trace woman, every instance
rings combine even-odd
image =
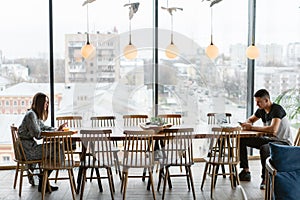
[[[41,139],[41,131],[57,130],[55,128],[44,125],[44,121],[46,121],[48,117],[49,98],[45,94],[41,93],[37,93],[33,98],[31,108],[27,112],[24,117],[22,122],[18,130],[18,134],[23,146],[25,154],[28,160],[35,160],[42,159],[42,145],[37,143],[34,139]],[[38,190],[41,191],[42,177],[43,176],[39,176],[39,185]],[[33,177],[28,175],[30,184],[34,185]],[[57,131],[62,130],[66,123],[60,125]],[[58,190],[58,187],[51,186],[52,191]]]

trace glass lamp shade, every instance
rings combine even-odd
[[[259,50],[256,46],[252,45],[248,47],[246,51],[246,54],[249,59],[256,59],[259,55]]]
[[[81,48],[81,54],[83,58],[87,59],[91,59],[96,55],[96,51],[94,46],[88,43]]]
[[[219,52],[218,48],[213,44],[210,44],[206,49],[206,53],[209,58],[213,59],[217,57]]]
[[[128,60],[135,59],[137,56],[137,48],[132,44],[128,44],[124,49],[123,51],[124,55],[125,58],[130,59]]]
[[[179,53],[179,50],[176,45],[175,45],[171,43],[172,44],[168,45],[165,51],[166,56],[171,59],[173,59],[177,57]]]

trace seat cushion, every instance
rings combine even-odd
[[[294,146],[281,145],[272,143],[270,143],[270,155],[271,159],[270,161],[277,171],[275,178],[274,188],[275,198],[277,200],[287,200],[285,199],[294,200],[300,200],[300,161],[299,157],[300,153],[300,147]]]
[[[300,146],[291,146],[283,145],[272,143],[269,144],[270,148],[270,151],[271,163],[275,168],[278,172],[289,172],[293,171],[300,170],[300,161],[299,157],[300,153]]]
[[[287,172],[278,172],[276,176],[275,177],[274,191],[275,199],[278,200],[299,200],[300,198],[300,170],[295,170],[297,171]]]

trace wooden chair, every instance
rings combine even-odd
[[[126,127],[133,126],[137,126],[141,123],[145,123],[147,121],[148,117],[147,115],[123,115],[124,125]]]
[[[114,116],[94,116],[90,118],[92,123],[92,127],[115,127],[116,122],[115,124],[116,117]],[[114,152],[114,158],[116,174],[119,174],[120,180],[121,178],[121,172],[119,162],[118,153],[119,151],[116,140],[115,142],[114,140],[114,147],[112,147],[112,151]],[[91,174],[91,179],[90,179],[92,182],[93,169],[92,167]]]
[[[182,120],[182,116],[179,114],[161,114],[156,117],[158,117],[162,119],[165,123],[169,123],[173,125],[181,125],[182,121],[180,120]],[[157,162],[156,173],[158,172],[159,164],[159,162]],[[180,165],[180,169],[182,173],[182,169]]]
[[[111,166],[113,166],[114,157],[114,153],[112,150],[113,142],[110,138],[111,130],[81,130],[80,133],[82,137],[81,137],[83,149],[83,155],[85,159],[81,160],[82,173],[83,177],[82,178],[82,183],[81,188],[80,199],[83,199],[83,195],[85,186],[86,178],[86,173],[87,169],[96,169],[97,177],[93,177],[98,180],[98,185],[101,193],[103,191],[102,186],[100,179],[104,179],[104,178],[108,179],[111,194],[111,198],[114,199],[114,194],[113,196],[114,191],[113,174],[112,176]],[[107,172],[107,177],[100,176],[98,169],[101,168],[105,168]]]
[[[153,199],[157,199],[155,194],[153,177],[152,172],[154,164],[154,155],[153,138],[154,130],[134,131],[125,130],[124,133],[126,135],[124,143],[124,155],[122,163],[123,170],[122,173],[122,177],[121,192],[123,192],[123,200],[125,200],[126,196],[126,190],[127,186],[128,178],[138,178],[143,176],[133,175],[129,175],[129,168],[139,169],[138,168],[142,169],[146,168],[149,173],[149,181],[151,185],[153,195]]]
[[[227,123],[231,123],[231,120],[232,114],[230,113],[207,113],[208,124],[210,125],[211,124],[217,124],[217,119],[216,121],[217,115],[221,115],[225,114],[224,115],[226,118]]]
[[[294,146],[300,146],[300,129],[299,127],[298,132],[294,141]]]
[[[90,118],[92,123],[92,127],[115,127],[115,123],[116,117],[114,116],[94,116]]]
[[[193,199],[196,199],[193,178],[192,174],[191,167],[194,164],[193,159],[193,155],[192,138],[193,128],[182,128],[180,129],[165,129],[164,131],[165,135],[164,140],[164,147],[161,149],[162,153],[162,158],[160,159],[160,163],[161,167],[159,175],[159,180],[157,190],[159,191],[160,186],[162,178],[164,178],[164,182],[162,198],[163,199],[165,198],[166,184],[168,180],[169,184],[169,188],[172,188],[171,177],[186,177],[187,179],[188,190],[192,189],[193,195]],[[173,173],[171,174],[169,169],[172,167],[177,167],[179,166],[185,168],[186,173]],[[163,174],[165,170],[165,175]]]
[[[82,125],[82,117],[80,116],[59,116],[57,117],[56,118],[57,126],[61,125],[62,124],[67,122],[68,123],[68,127],[73,128],[80,128]]]
[[[181,125],[182,121],[180,120],[182,120],[182,116],[179,114],[161,114],[156,117],[162,118],[163,121],[167,123],[171,123],[173,125]]]
[[[218,123],[219,123],[217,118],[219,114],[221,117],[225,117],[226,118],[222,120],[225,120],[227,124],[228,122],[229,124],[231,123],[231,119],[232,115],[231,113],[207,113],[208,125],[214,125]],[[226,178],[225,172],[225,168],[223,165],[221,166],[223,174],[223,178]],[[210,148],[212,148],[214,137],[212,140],[211,138],[210,144]]]
[[[226,175],[230,175],[231,187],[233,188],[237,185],[239,185],[239,179],[237,171],[237,165],[239,162],[239,156],[240,136],[241,128],[239,127],[231,128],[220,127],[216,128],[212,128],[212,131],[216,137],[216,139],[213,146],[210,150],[211,156],[205,159],[206,164],[203,175],[203,178],[201,186],[202,191],[207,174],[211,176],[211,198],[213,198],[213,192],[215,187],[217,175],[223,175],[225,173],[218,174],[218,169],[220,165],[228,165],[229,171]],[[211,168],[212,166],[212,170],[208,170]]]
[[[64,123],[68,123],[68,125],[66,125],[70,128],[80,128],[82,125],[82,117],[80,116],[73,116],[69,115],[71,116],[58,116],[56,117],[56,121],[57,127]],[[72,145],[73,150],[75,150],[80,147],[80,142],[73,142]],[[73,152],[74,153],[79,155],[80,157],[81,151],[79,148],[78,150]],[[58,172],[57,170],[56,177],[58,177]],[[55,183],[57,183],[57,179],[56,178]]]
[[[11,130],[13,145],[15,157],[14,161],[17,162],[13,187],[14,189],[16,188],[17,180],[19,172],[20,170],[19,190],[19,195],[21,198],[22,189],[23,177],[37,175],[41,173],[40,169],[40,165],[42,161],[43,160],[27,160],[26,155],[23,148],[22,143],[18,136],[18,128],[13,125],[12,124],[11,129]],[[30,169],[28,166],[34,166],[36,167]],[[39,170],[39,173],[35,173],[34,170]]]
[[[41,135],[43,138],[43,152],[42,165],[43,173],[42,196],[42,200],[44,200],[45,196],[47,182],[48,184],[50,180],[64,180],[69,179],[70,185],[73,200],[75,200],[75,182],[74,178],[73,169],[75,167],[75,163],[74,156],[72,148],[72,136],[73,132],[69,131],[63,132],[59,131],[57,132],[42,132]],[[54,178],[48,177],[48,172],[54,170],[68,170],[68,177],[56,177]],[[52,192],[50,186],[48,189]]]
[[[272,200],[273,198],[274,193],[274,189],[275,177],[277,173],[277,171],[274,166],[270,163],[270,157],[268,157],[266,161],[266,185],[265,196],[265,200]]]

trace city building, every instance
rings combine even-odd
[[[120,52],[119,36],[116,32],[103,34],[105,33],[99,33],[93,34],[89,34],[90,42],[96,49],[96,53],[94,57],[90,59],[84,59],[81,55],[81,47],[85,44],[87,39],[87,35],[79,33],[77,34],[66,34],[65,37],[65,82],[68,83],[80,82],[103,83],[111,83],[116,81],[119,79],[120,69],[120,59],[118,59]]]

